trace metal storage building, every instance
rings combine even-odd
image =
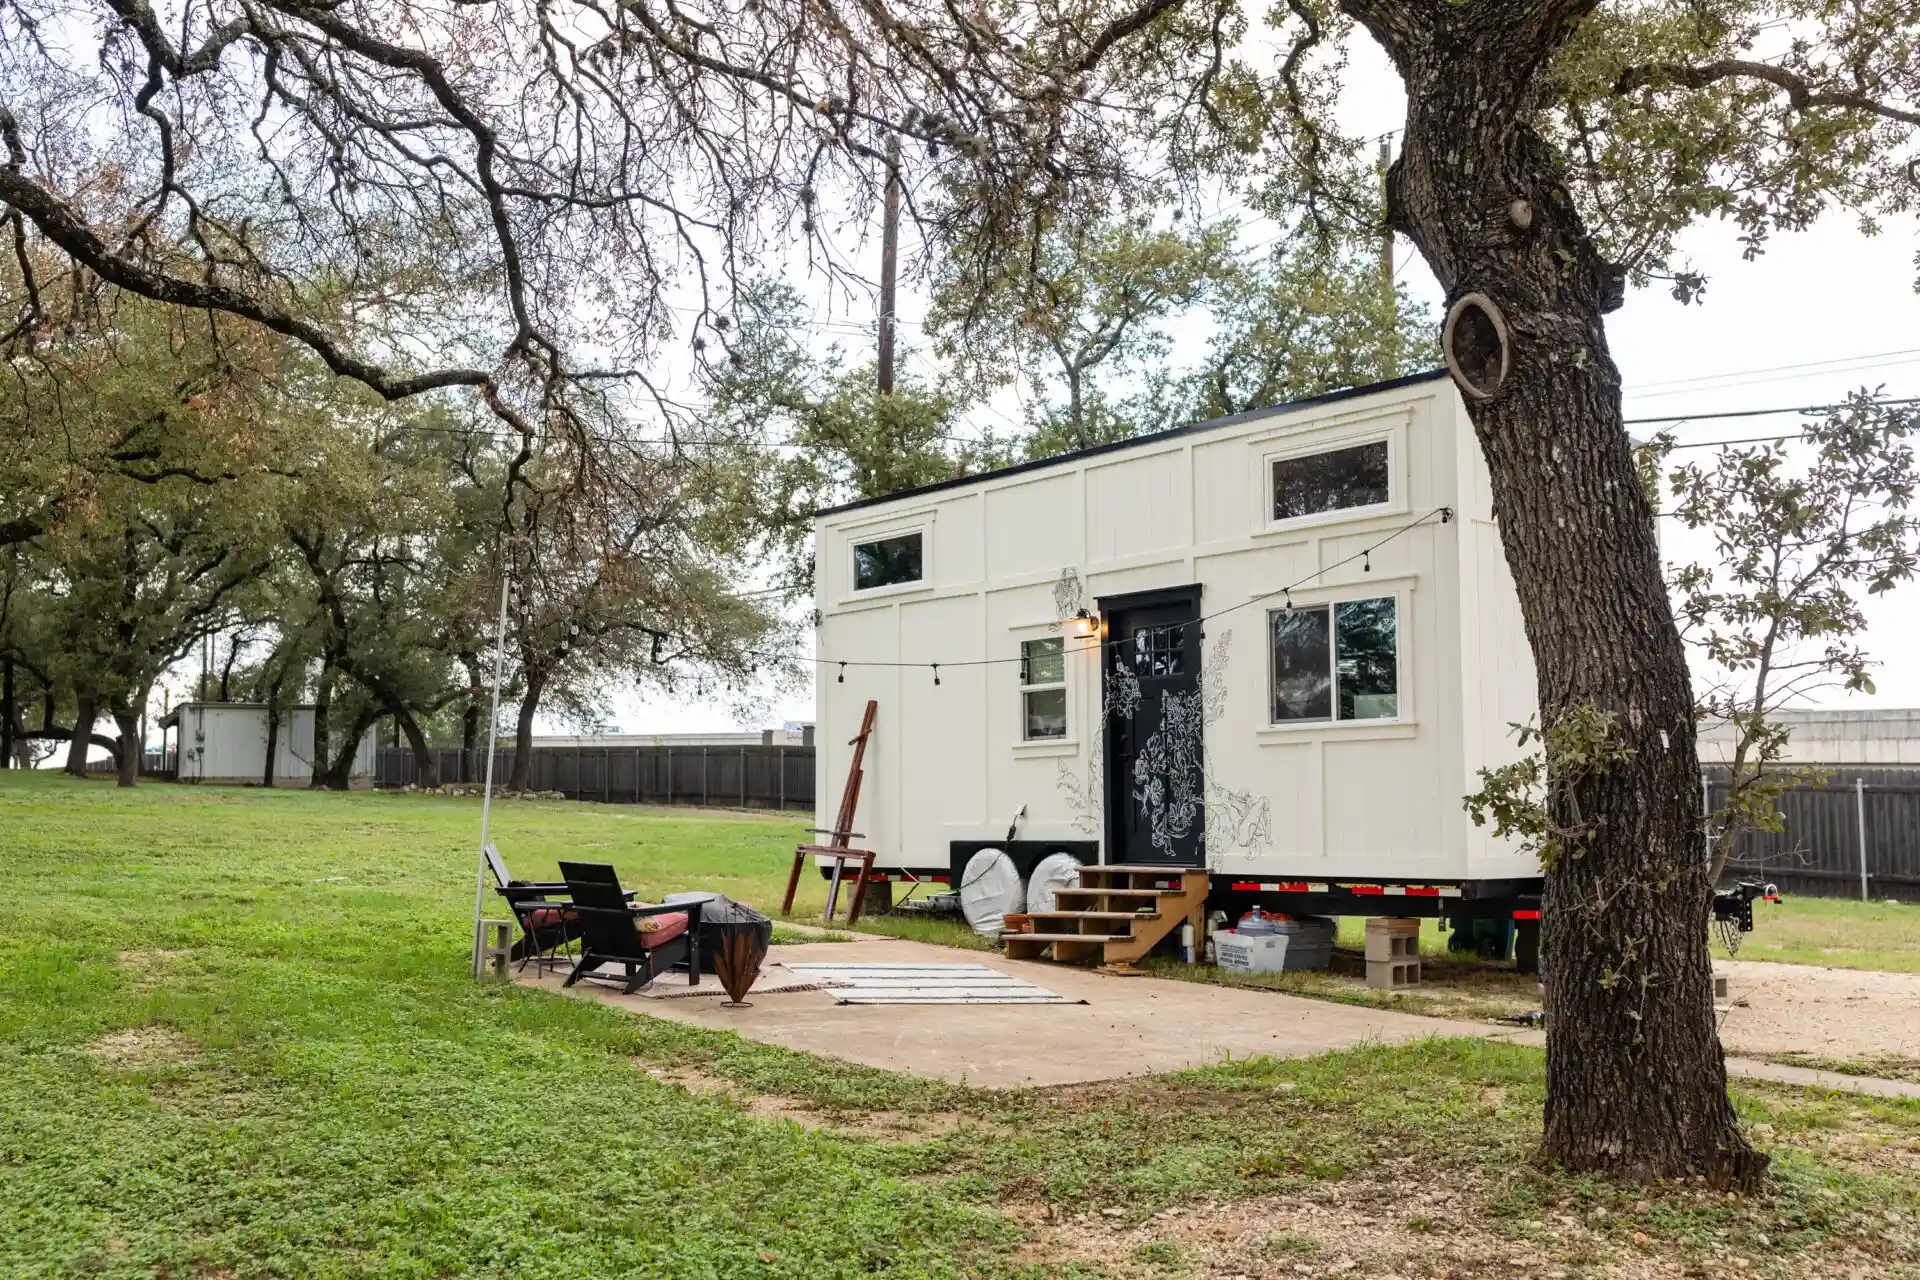
[[[269,709],[260,704],[192,701],[177,705],[159,722],[164,733],[171,729],[175,735],[176,780],[261,786],[264,782]],[[284,711],[276,740],[274,786],[301,787],[310,785],[313,768],[314,707],[301,705]],[[350,775],[354,786],[372,786],[376,762],[375,731],[368,730],[358,747]]]

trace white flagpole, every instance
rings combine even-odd
[[[488,722],[487,749],[473,925],[472,969],[475,977],[482,976],[482,921],[484,910],[484,889],[487,866],[486,850],[489,836],[490,804],[497,740],[497,725],[504,646],[504,634],[512,573],[511,562],[511,539],[502,544],[501,590],[492,671],[491,707]]]

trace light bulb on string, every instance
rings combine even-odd
[[[1371,573],[1370,549],[1368,549],[1363,552],[1363,571]]]
[[[931,664],[933,676],[933,683],[936,687],[941,685],[941,681],[939,673],[939,663]]]
[[[845,680],[845,675],[846,663],[842,661],[839,665],[839,672],[836,683],[844,684]]]

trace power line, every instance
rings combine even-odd
[[[1623,419],[1624,425],[1641,425],[1659,423],[1683,424],[1687,422],[1773,416],[1794,413],[1811,413],[1826,412],[1847,407],[1847,402],[1830,403],[1730,411],[1724,411]],[[1884,406],[1898,406],[1920,404],[1920,397],[1876,399],[1872,403]]]
[[[1741,385],[1765,384],[1803,379],[1809,377],[1859,373],[1884,368],[1920,363],[1920,354],[1901,359],[1880,360],[1852,365],[1843,368],[1813,369],[1795,373],[1784,373],[1769,377],[1753,377]],[[1713,386],[1679,388],[1648,393],[1630,392],[1626,394],[1642,399],[1668,398],[1677,395],[1700,394],[1726,388]],[[1724,378],[1746,377],[1742,374],[1719,375]]]
[[[1139,635],[1179,631],[1187,627],[1199,627],[1212,620],[1276,597],[1285,597],[1288,609],[1293,607],[1290,597],[1291,590],[1299,589],[1333,570],[1360,560],[1367,572],[1371,572],[1371,553],[1438,516],[1443,524],[1451,521],[1454,511],[1448,506],[1440,506],[1392,530],[1378,541],[1342,559],[1321,567],[1295,581],[1189,621],[1144,628],[1123,640],[1107,640],[1076,646],[1077,653],[1130,643]],[[1021,662],[1024,657],[1016,656],[950,661],[867,660],[815,657],[803,659],[817,666],[839,667],[843,679],[845,668],[852,667],[899,669],[930,668],[937,685],[941,668],[985,667]],[[771,660],[786,660],[777,655],[749,650],[751,654]]]
[[[1629,394],[1640,394],[1647,391],[1760,374],[1776,373],[1791,370],[1812,369],[1839,364],[1852,364],[1857,362],[1920,355],[1920,347],[1782,365],[1773,365],[1761,368],[1693,376],[1644,384]]]

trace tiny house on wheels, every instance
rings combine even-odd
[[[999,874],[1054,879],[1063,853],[1085,865],[1080,887],[1008,940],[1013,952],[1128,960],[1204,912],[1438,917],[1516,922],[1523,956],[1537,943],[1540,868],[1534,859],[1473,824],[1462,803],[1482,768],[1516,758],[1509,726],[1535,712],[1535,676],[1477,442],[1453,384],[1437,372],[1336,393],[825,510],[816,515],[818,776],[829,785],[844,777],[867,702],[878,704],[853,826],[887,881],[961,887],[981,850],[1003,851]],[[1162,929],[1136,928],[1131,894],[1179,911]],[[827,827],[838,792],[823,784],[818,825]]]

